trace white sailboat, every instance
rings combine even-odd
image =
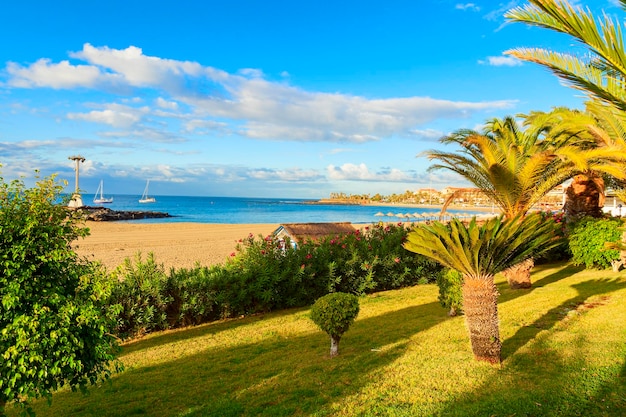
[[[138,200],[140,204],[141,203],[152,203],[156,202],[156,199],[153,197],[149,197],[148,193],[149,185],[149,181],[148,179],[143,193],[141,198]]]
[[[95,194],[94,193],[93,203],[96,204],[106,204],[111,203],[113,202],[113,198],[105,198],[103,194],[103,181],[101,180],[97,190]]]

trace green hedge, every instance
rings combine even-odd
[[[116,284],[109,301],[111,308],[119,309],[116,332],[122,338],[134,337],[148,332],[281,309],[311,305],[319,298],[329,293],[342,292],[360,295],[365,293],[436,281],[443,267],[425,258],[407,251],[401,246],[409,230],[402,224],[394,225],[376,224],[350,234],[331,236],[319,242],[304,242],[293,248],[269,237],[251,236],[241,240],[234,255],[223,265],[209,267],[199,266],[189,269],[173,269],[167,274],[151,255],[144,261],[139,254],[134,261],[128,259],[110,275]]]

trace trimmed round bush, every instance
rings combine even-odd
[[[342,336],[349,328],[356,318],[359,312],[359,304],[358,297],[352,294],[338,292],[328,294],[318,299],[311,309],[310,317],[317,326],[331,337],[331,344],[330,357],[338,356],[338,345]]]

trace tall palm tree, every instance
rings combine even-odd
[[[571,36],[589,52],[581,56],[563,52],[556,52],[540,48],[516,48],[504,52],[521,60],[537,63],[547,68],[571,86],[585,93],[591,98],[616,107],[626,112],[626,55],[621,24],[606,14],[596,19],[588,8],[574,7],[565,0],[529,0],[529,4],[511,10],[504,15],[507,19],[514,22],[521,22],[533,26],[544,28]],[[622,9],[626,10],[626,0],[620,0]]]
[[[457,173],[472,183],[486,195],[501,211],[508,219],[520,214],[524,214],[551,190],[566,179],[559,171],[560,160],[556,156],[551,142],[546,140],[539,131],[525,131],[520,128],[514,118],[510,116],[503,119],[495,118],[487,122],[482,132],[466,129],[462,129],[440,139],[441,144],[458,144],[461,150],[454,152],[430,150],[423,154],[431,160],[437,160],[428,170],[447,169]]]
[[[474,218],[467,227],[460,220],[452,219],[447,225],[439,222],[414,228],[408,235],[404,247],[411,251],[431,258],[449,268],[457,270],[463,274],[463,284],[462,289],[463,305],[473,353],[477,360],[498,364],[501,360],[501,343],[499,335],[499,327],[497,298],[498,294],[494,281],[495,274],[553,247],[558,243],[555,237],[555,222],[545,221],[537,213],[524,217],[518,216],[507,220],[502,216],[490,219],[480,227]]]
[[[437,160],[428,170],[447,169],[457,173],[472,183],[485,194],[490,201],[498,207],[506,218],[513,218],[525,214],[549,192],[569,178],[569,172],[563,170],[563,161],[558,155],[552,140],[540,129],[522,129],[512,116],[501,119],[494,118],[488,122],[482,132],[466,129],[462,129],[440,139],[441,143],[459,145],[460,149],[454,152],[434,150],[425,151],[425,155],[431,160]],[[532,258],[528,258],[521,264],[505,272],[511,288],[527,288],[531,286],[530,271],[534,265]]]
[[[584,215],[599,217],[603,214],[601,209],[604,204],[605,177],[613,183],[623,183],[626,179],[626,114],[614,107],[599,102],[589,101],[584,112],[561,108],[557,108],[548,113],[540,112],[533,112],[525,118],[525,124],[529,129],[540,130],[551,140],[562,163],[560,169],[562,175],[574,179],[566,191],[566,202],[564,208],[568,218]]]

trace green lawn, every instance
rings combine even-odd
[[[91,388],[88,396],[64,391],[56,394],[50,408],[44,400],[35,407],[38,416],[292,416],[613,416],[626,415],[626,272],[587,271],[564,264],[535,267],[532,289],[512,291],[498,275],[503,362],[500,368],[473,361],[463,317],[449,318],[437,301],[437,286],[427,285],[376,294],[361,299],[361,314],[339,344],[340,357],[329,359],[329,339],[308,320],[308,309],[298,309],[155,334],[124,346],[120,359],[127,369],[102,386]]]

